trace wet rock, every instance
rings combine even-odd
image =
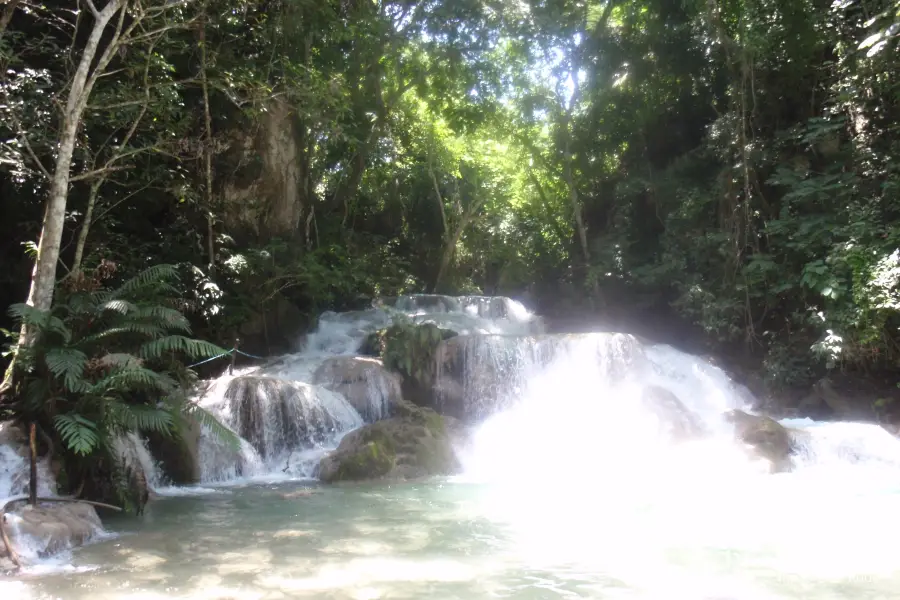
[[[409,403],[401,403],[395,406],[396,416],[365,426],[346,435],[337,449],[321,460],[318,477],[325,482],[383,479],[402,480],[458,473],[460,466],[454,447],[463,441],[464,431],[457,420],[437,414],[432,410],[415,406]]]
[[[822,409],[829,411],[837,418],[852,419],[863,416],[868,417],[868,414],[861,414],[860,405],[869,406],[868,402],[854,403],[851,398],[844,396],[836,390],[828,378],[824,378],[815,383],[807,395],[800,401],[800,410],[805,414],[812,414],[821,413]]]
[[[401,383],[400,376],[385,369],[380,360],[367,357],[337,357],[326,360],[315,372],[313,382],[344,396],[365,421],[370,423],[389,416],[392,406],[402,400]]]
[[[62,503],[58,504],[40,504],[36,507],[25,505],[3,516],[11,542],[21,557],[28,554],[24,549],[29,549],[42,557],[84,544],[102,532],[102,524],[96,512],[92,506],[80,503]],[[0,556],[5,556],[6,550],[0,543]]]
[[[725,414],[726,419],[734,425],[736,438],[748,446],[754,455],[768,460],[771,465],[772,472],[782,472],[791,470],[791,455],[793,451],[793,443],[790,433],[786,428],[770,417],[759,415],[752,415],[740,410],[732,410]]]
[[[673,392],[658,386],[647,386],[642,392],[641,401],[645,408],[656,415],[660,420],[667,434],[673,439],[678,441],[700,437],[706,432],[701,420],[688,409],[684,404]]]
[[[199,482],[201,477],[199,453],[199,448],[202,426],[190,415],[186,420],[185,427],[171,435],[164,435],[153,432],[148,433],[148,440],[150,451],[161,467],[166,478],[176,485],[185,485]]]

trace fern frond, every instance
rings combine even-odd
[[[83,378],[84,371],[88,358],[84,353],[75,348],[51,348],[45,355],[44,360],[51,373],[56,377],[61,379],[66,390],[70,392],[83,392],[89,387]]]
[[[200,358],[210,358],[228,353],[226,350],[212,343],[176,335],[162,337],[148,342],[141,347],[139,354],[142,358],[151,359],[159,358],[165,354],[175,352],[182,353],[193,359]]]
[[[109,353],[99,358],[99,363],[105,367],[114,369],[139,367],[142,366],[142,360],[132,354],[126,353]]]
[[[98,445],[100,440],[95,423],[81,416],[77,415],[57,415],[54,419],[54,425],[68,449],[77,454],[84,456],[90,454]]]
[[[100,308],[103,312],[107,310],[116,312],[123,315],[139,310],[133,303],[120,299],[113,299],[104,303]]]
[[[152,266],[125,282],[113,293],[113,297],[127,297],[141,289],[152,285],[155,288],[168,281],[178,280],[178,273],[176,267],[166,264],[161,264]]]
[[[81,343],[87,344],[108,339],[118,335],[137,334],[152,338],[164,334],[165,330],[160,327],[155,325],[137,322],[127,322],[119,325],[82,338]]]
[[[168,435],[171,434],[175,427],[175,421],[171,412],[163,408],[154,407],[145,405],[129,405],[129,409],[134,418],[135,425],[134,429],[138,431],[150,431]]]
[[[32,306],[22,303],[18,303],[10,306],[8,310],[9,315],[21,323],[34,327],[41,333],[53,333],[61,336],[65,343],[69,343],[71,339],[71,332],[62,320],[46,311],[42,311]]]
[[[187,405],[184,412],[188,416],[196,420],[199,425],[204,428],[212,435],[214,439],[223,443],[231,449],[236,450],[240,450],[240,438],[238,434],[223,424],[213,415],[205,409],[192,403]]]
[[[102,395],[111,391],[123,393],[136,389],[147,390],[154,390],[166,393],[177,387],[177,383],[169,375],[161,373],[139,366],[133,366],[114,371],[92,386],[90,392],[94,395]]]
[[[137,307],[131,318],[142,319],[163,326],[167,329],[179,330],[190,333],[190,324],[188,320],[180,311],[160,305],[152,305],[154,306]]]
[[[169,436],[175,428],[175,420],[171,412],[163,408],[159,408],[141,404],[127,404],[114,398],[107,398],[104,404],[108,426],[112,429],[129,432],[153,431]]]

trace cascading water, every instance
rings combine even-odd
[[[27,437],[10,423],[0,423],[0,506],[8,498],[28,493],[30,470],[28,455]],[[47,460],[41,460],[37,463],[38,471],[37,476],[38,496],[48,497],[55,496],[55,485]]]
[[[357,356],[368,335],[392,324],[398,316],[417,323],[431,323],[463,334],[534,333],[541,331],[541,323],[519,303],[510,299],[474,296],[458,298],[433,295],[412,295],[383,300],[371,309],[344,313],[327,312],[321,315],[316,331],[308,335],[302,352],[282,356],[260,367],[244,369],[214,380],[198,402],[240,438],[240,448],[233,448],[206,427],[201,434],[199,454],[201,481],[205,483],[225,482],[240,479],[313,477],[322,455],[336,446],[343,435],[369,421],[387,417],[390,395],[399,393],[399,383],[382,370],[371,368],[376,361]]]
[[[713,364],[665,345],[646,343],[620,332],[545,336],[460,336],[442,343],[438,358],[438,404],[444,411],[478,424],[472,447],[465,452],[469,476],[520,480],[529,472],[549,472],[601,476],[655,473],[656,478],[691,473],[708,475],[713,468],[732,475],[736,469],[756,468],[734,440],[733,428],[724,415],[731,409],[750,410],[752,395]],[[806,420],[785,420],[793,439],[793,463],[795,470],[826,466],[863,464],[900,470],[900,442],[876,425],[841,423],[824,424]]]

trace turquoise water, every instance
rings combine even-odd
[[[819,487],[792,475],[748,480],[746,486],[709,487],[702,495],[695,490],[669,488],[638,497],[602,489],[602,482],[573,486],[547,478],[515,487],[446,481],[392,485],[357,485],[303,488],[295,484],[262,485],[225,489],[202,496],[162,498],[151,503],[144,519],[121,518],[107,522],[114,536],[79,549],[56,566],[44,566],[15,582],[0,582],[0,597],[28,600],[185,599],[270,600],[288,598],[353,599],[413,599],[548,598],[758,600],[773,598],[848,599],[895,598],[900,588],[899,527],[879,517],[896,511],[900,487],[840,492],[840,486],[821,482]],[[303,497],[283,496],[306,488],[313,493]]]

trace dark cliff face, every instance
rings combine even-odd
[[[309,192],[305,175],[308,170],[304,164],[304,155],[294,123],[294,113],[285,102],[272,101],[264,112],[253,121],[246,120],[242,128],[231,130],[229,148],[221,164],[218,180],[224,207],[224,224],[227,231],[238,241],[262,241],[277,237],[289,238],[301,231],[301,218],[308,203],[307,196]]]

